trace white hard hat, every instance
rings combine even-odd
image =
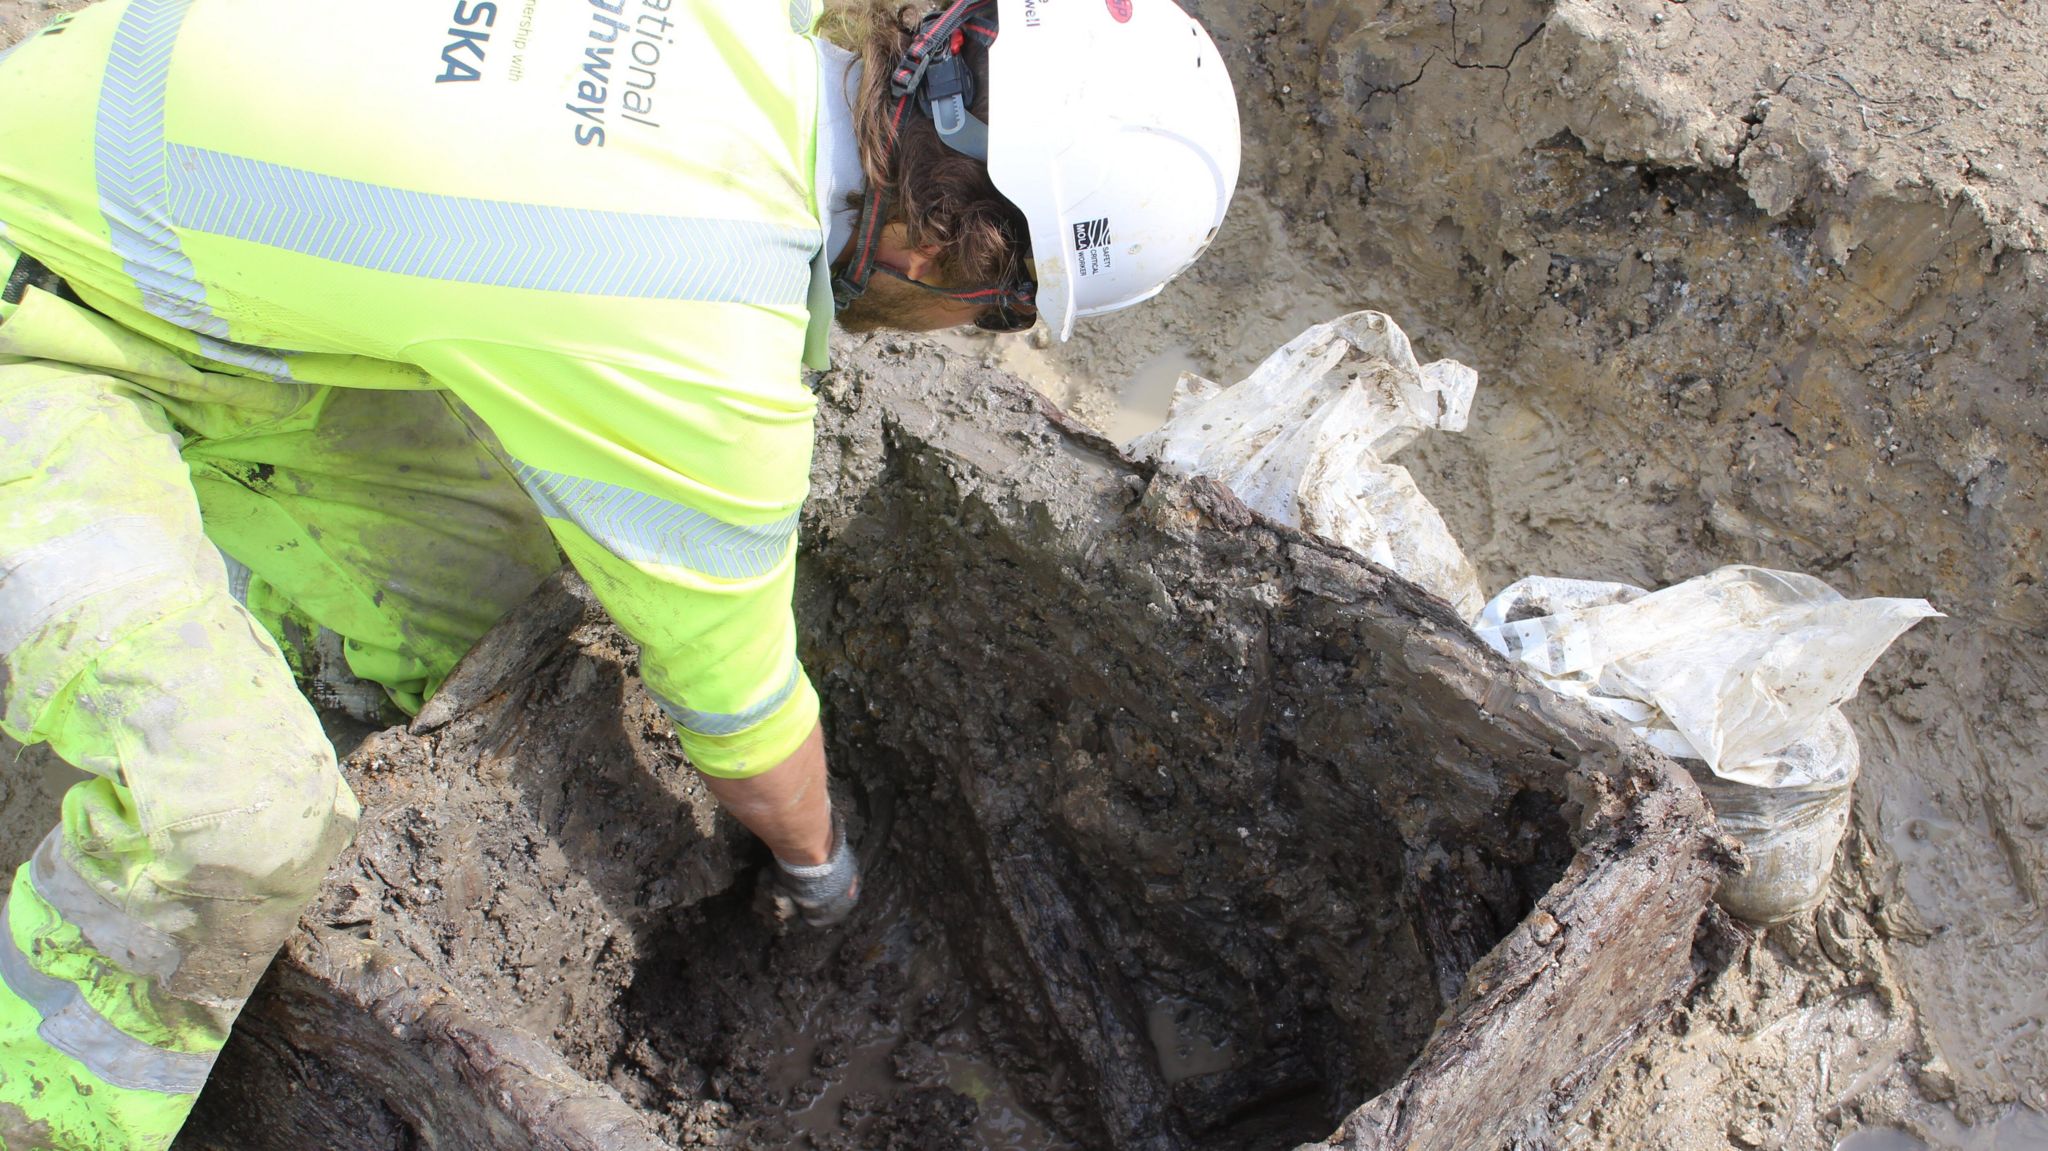
[[[988,168],[992,182],[1026,216],[1033,251],[1038,315],[1061,341],[1070,336],[1075,318],[1113,311],[1148,299],[1193,262],[1217,233],[1236,185],[1241,144],[1234,90],[1220,54],[1204,28],[1170,0],[998,0],[1000,34],[989,50]]]

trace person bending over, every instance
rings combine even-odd
[[[64,796],[59,823],[12,880],[0,933],[0,1144],[7,1148],[164,1148],[178,1131],[248,993],[350,835],[359,810],[296,677],[321,650],[413,713],[478,637],[567,557],[642,653],[643,680],[716,796],[776,855],[784,888],[810,922],[830,925],[854,906],[859,876],[828,799],[818,700],[797,659],[791,597],[799,509],[807,489],[814,403],[802,369],[823,368],[827,327],[1051,329],[1152,296],[1214,237],[1238,174],[1238,125],[1229,79],[1204,29],[1167,0],[963,0],[931,13],[871,9],[688,0],[375,0],[319,6],[238,0],[110,0],[56,20],[0,62],[0,729],[90,773]]]

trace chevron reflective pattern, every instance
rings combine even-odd
[[[745,221],[590,210],[432,194],[375,185],[202,149],[172,145],[172,212],[178,226],[276,247],[357,267],[440,280],[593,295],[786,305],[807,301],[811,257],[820,241],[818,230]]]
[[[203,353],[220,362],[242,366],[283,380],[291,376],[280,353],[230,341],[227,324],[209,309],[204,289],[170,225],[164,135],[164,101],[171,53],[190,0],[135,0],[123,15],[112,42],[96,120],[95,155],[101,210],[109,225],[113,249],[140,290],[144,308],[153,315],[197,334]]]
[[[713,713],[693,710],[650,691],[651,698],[678,724],[692,733],[709,736],[723,736],[735,734],[755,725],[781,708],[796,690],[801,667],[793,664],[789,675],[781,687],[765,699],[739,713]]]
[[[806,34],[810,32],[812,23],[812,0],[789,0],[788,12],[792,31],[799,34]]]
[[[741,579],[763,575],[777,568],[792,548],[800,514],[795,512],[768,524],[748,526],[731,524],[684,505],[616,485],[541,469],[513,460],[515,473],[544,515],[574,523],[614,555],[631,562],[681,567],[716,578]]]
[[[164,149],[164,100],[169,61],[179,26],[191,0],[136,0],[125,13],[113,39],[96,126],[95,155],[103,211],[111,227],[113,246],[142,290],[145,305],[151,313],[193,331],[226,337],[226,325],[211,314],[204,302],[204,291],[168,222]]]

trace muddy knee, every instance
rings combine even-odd
[[[167,839],[161,885],[196,897],[239,902],[289,904],[291,915],[314,894],[331,863],[352,839],[359,809],[326,739],[320,738],[287,758],[273,757],[244,765],[230,795],[216,797],[230,802],[160,829]]]

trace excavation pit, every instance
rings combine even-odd
[[[1390,312],[1423,348],[1476,366],[1483,386],[1468,432],[1419,444],[1404,459],[1494,590],[1525,574],[1585,576],[1659,587],[1733,561],[1811,572],[1851,595],[1927,595],[1952,618],[1908,634],[1849,711],[1868,754],[1851,829],[1818,912],[1738,944],[1740,962],[1695,988],[1668,1023],[1558,1079],[1550,1104],[1583,1094],[1546,1140],[1565,1151],[1914,1141],[1941,1148],[1989,1144],[1990,1129],[2036,1131],[2048,1106],[2048,1038],[2038,1003],[2011,990],[2042,986],[2048,827],[2048,597],[2041,503],[2048,442],[2037,429],[2048,328],[2040,15],[2022,5],[1903,0],[1864,20],[1830,0],[1722,0],[1714,6],[1512,0],[1481,6],[1315,0],[1304,5],[1191,4],[1216,37],[1238,86],[1246,149],[1238,196],[1211,252],[1147,306],[1089,320],[1058,348],[1026,336],[966,346],[1056,385],[1062,402],[1120,436],[1142,429],[1180,366],[1228,383],[1303,327],[1361,307]],[[469,724],[383,739],[349,767],[373,807],[365,846],[280,962],[224,1066],[256,1077],[247,1088],[218,1076],[183,1146],[632,1146],[687,1100],[648,1100],[621,1042],[621,988],[673,986],[635,973],[756,865],[670,769],[615,638],[590,631],[557,661],[593,677],[474,703]],[[1537,1085],[1478,1057],[1493,1007],[1454,1006],[1415,1066],[1389,1081],[1330,1056],[1317,1082],[1354,1081],[1314,1105],[1334,1114],[1391,1082],[1345,1130],[1359,1146],[1452,1100],[1498,1095],[1484,1121],[1546,1123]],[[1449,694],[1509,725],[1513,746],[1557,746],[1596,779],[1630,779],[1625,756],[1573,747],[1583,720],[1471,704],[1494,687],[1457,686]],[[17,770],[0,783],[0,819],[22,858],[51,826],[60,782]],[[1591,872],[1635,855],[1611,814],[1566,834]],[[1192,1060],[1212,1010],[1187,997],[1124,1007],[1119,1032],[1182,1014]],[[833,693],[903,723],[897,677],[853,689],[876,665],[849,660]],[[1,50],[81,0],[0,0]],[[761,1113],[710,1103],[693,1130],[707,1139],[749,1143]],[[1358,692],[1439,683],[1377,647]],[[940,773],[838,749],[856,785],[888,772]],[[638,841],[582,815],[609,800],[648,822]],[[550,729],[594,740],[567,759],[540,753]],[[1025,1016],[1034,1043],[1071,1044],[1063,1023]],[[1093,1082],[1072,1069],[1051,1096],[1084,1102]],[[1347,1041],[1399,1063],[1379,1026]],[[1342,952],[1338,927],[1281,941]],[[1512,932],[1485,965],[1535,953]],[[417,864],[439,893],[396,894]],[[802,1052],[767,1022],[759,1045]],[[1001,999],[974,998],[976,1016],[1005,1017]],[[1298,756],[1256,768],[1287,781]],[[1005,1054],[1006,1084],[1035,1064]],[[496,821],[464,839],[466,812]],[[1289,969],[1339,969],[1337,953]],[[1550,896],[1586,890],[1566,872]]]
[[[880,339],[847,350],[826,378],[798,596],[800,626],[872,886],[852,925],[827,934],[780,926],[758,888],[763,855],[697,785],[633,675],[634,653],[571,577],[559,577],[483,642],[415,725],[372,734],[346,761],[366,810],[363,831],[243,1018],[181,1147],[552,1147],[1091,1148],[1473,1147],[1544,1129],[1712,962],[1719,919],[1706,911],[1720,853],[1697,792],[1680,773],[1600,720],[1525,680],[1480,645],[1443,604],[1332,545],[1259,520],[1221,488],[1138,468],[1014,380],[925,342]]]

